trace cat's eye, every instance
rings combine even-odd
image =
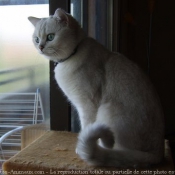
[[[53,34],[48,34],[47,37],[47,41],[52,41],[53,40],[55,35]]]
[[[39,38],[37,36],[35,39],[36,44],[37,43],[39,43]]]

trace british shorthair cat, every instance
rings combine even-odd
[[[91,165],[100,166],[129,167],[143,167],[159,163],[163,160],[164,154],[164,119],[162,108],[158,96],[148,78],[135,63],[118,53],[112,53],[94,39],[86,36],[83,30],[78,23],[72,16],[61,9],[57,9],[54,15],[47,18],[42,18],[28,17],[29,21],[33,24],[35,28],[33,36],[33,42],[39,53],[51,60],[58,63],[54,70],[55,74],[55,78],[59,86],[70,101],[76,108],[78,112],[81,125],[81,131],[79,135],[76,151],[81,158]]]

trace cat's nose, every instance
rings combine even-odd
[[[44,47],[43,45],[40,45],[39,48],[41,51],[45,48]]]

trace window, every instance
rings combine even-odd
[[[33,1],[15,0],[7,0],[3,1],[0,1],[0,71],[0,137],[7,132],[13,129],[21,126],[25,126],[31,124],[41,123],[44,120],[34,120],[36,112],[43,115],[43,110],[44,108],[45,120],[49,119],[50,115],[50,101],[48,100],[50,95],[49,92],[50,85],[49,80],[49,61],[40,56],[37,52],[33,45],[32,40],[32,34],[34,29],[30,22],[26,19],[29,16],[45,17],[49,15],[49,9],[48,0],[37,0]],[[0,170],[3,161],[9,158],[17,152],[20,147],[20,135],[16,135],[10,140],[9,138],[9,143],[2,143],[2,148],[0,144]],[[40,95],[35,94],[35,92],[40,92]],[[17,147],[13,150],[12,146],[16,146]],[[33,117],[29,121],[29,116]],[[38,104],[40,103],[40,108],[39,108]],[[40,88],[40,91],[36,90]],[[41,100],[43,105],[41,105]]]
[[[34,91],[38,86],[41,90],[41,95],[44,105],[44,111],[46,116],[51,116],[51,130],[66,130],[79,131],[76,111],[68,103],[62,92],[58,87],[56,82],[54,79],[54,64],[45,59],[38,54],[31,41],[31,37],[33,30],[33,26],[26,20],[27,16],[31,16],[31,15],[39,17],[48,16],[47,11],[48,5],[48,0],[22,1],[1,1],[0,8],[4,9],[0,13],[10,12],[7,20],[11,21],[11,12],[16,9],[14,14],[15,20],[13,20],[12,26],[9,26],[8,29],[0,29],[7,33],[7,37],[1,33],[0,38],[2,42],[0,42],[1,47],[0,56],[1,61],[0,70],[0,84],[1,92],[12,92],[27,91],[25,92]],[[62,8],[73,15],[81,24],[83,28],[89,36],[93,37],[110,49],[116,50],[116,40],[112,40],[112,36],[116,35],[117,28],[113,22],[114,19],[113,14],[117,13],[113,8],[117,9],[117,1],[109,0],[70,0],[49,0],[49,7],[50,15],[54,14],[55,10],[58,8]],[[50,75],[50,88],[49,85],[49,73]],[[50,109],[49,106],[49,94],[50,96]],[[13,32],[8,30],[14,28]],[[14,54],[11,53],[14,49]],[[25,16],[20,14],[24,14],[25,11]]]
[[[43,17],[48,16],[49,10],[48,1],[43,1],[44,4],[37,4],[37,2],[29,4],[19,0],[20,1],[0,1],[0,20],[1,24],[0,31],[0,77],[0,93],[35,92],[39,87],[41,94],[42,100],[44,105],[45,115],[49,117],[49,101],[46,99],[49,99],[49,61],[42,58],[37,52],[33,45],[32,40],[33,27],[26,18],[29,16],[34,16]]]
[[[44,105],[44,111],[46,116],[51,116],[51,129],[56,130],[67,130],[78,131],[78,124],[76,112],[68,103],[62,92],[59,89],[55,80],[54,79],[54,64],[45,59],[38,54],[31,41],[31,37],[33,30],[33,26],[26,20],[27,16],[31,16],[31,15],[39,17],[48,16],[48,0],[22,1],[0,1],[0,13],[3,14],[8,12],[8,14],[5,21],[4,15],[2,15],[4,23],[7,21],[12,21],[12,23],[8,22],[8,29],[5,24],[1,29],[0,40],[1,49],[0,54],[0,59],[1,63],[0,68],[0,92],[21,92],[25,91],[27,92],[36,90],[39,86],[41,90],[41,95]],[[115,21],[113,16],[117,17],[116,12],[118,1],[108,0],[58,0],[49,0],[49,7],[50,15],[54,14],[55,10],[58,8],[62,8],[73,15],[79,22],[88,35],[96,39],[111,50],[117,50],[117,40],[112,40],[112,36],[117,35],[117,22],[112,22]],[[12,12],[15,20],[11,20],[12,16]],[[49,94],[50,96],[50,106],[49,103]],[[50,81],[49,78],[49,73],[50,75]],[[49,85],[49,80],[50,82],[50,88]]]

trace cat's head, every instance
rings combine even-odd
[[[47,57],[51,60],[58,62],[62,59],[64,59],[68,57],[72,54],[74,50],[82,39],[83,37],[83,33],[78,23],[71,15],[67,14],[64,10],[60,9],[57,9],[54,15],[47,18],[40,18],[30,17],[28,18],[30,22],[34,25],[35,29],[33,35],[33,42],[40,54],[42,54]]]

